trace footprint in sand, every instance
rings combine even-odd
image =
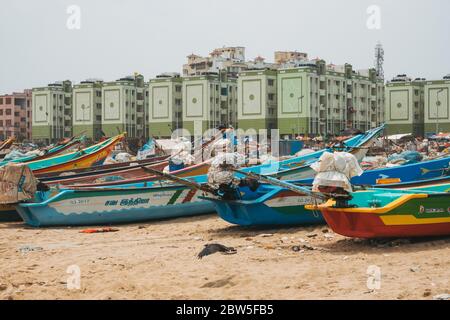
[[[214,281],[208,282],[204,284],[201,288],[220,288],[226,286],[226,285],[235,286],[236,284],[230,281],[234,278],[234,276],[230,276],[230,277],[225,278]]]

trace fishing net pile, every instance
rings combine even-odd
[[[165,167],[163,171],[167,173],[183,169],[185,166],[189,166],[195,164],[195,157],[191,153],[191,144],[190,140],[184,137],[180,137],[173,141],[177,143],[173,145],[171,149],[171,155],[169,161],[169,165]]]
[[[219,189],[221,186],[226,185],[233,183],[234,175],[234,171],[230,170],[231,168],[236,169],[243,165],[245,162],[245,157],[238,153],[220,153],[212,160],[210,168],[208,172],[208,185],[215,189]]]
[[[0,168],[0,204],[10,204],[17,203],[21,201],[29,200],[34,198],[34,194],[36,193],[38,181],[34,176],[32,171],[26,164],[14,164],[10,163],[5,166]]]
[[[325,152],[318,161],[312,164],[311,167],[317,173],[313,183],[313,191],[320,192],[319,188],[324,186],[327,187],[338,187],[343,189],[348,192],[352,192],[352,187],[350,181],[351,178],[355,176],[360,176],[363,172],[355,156],[349,153],[343,152],[337,152],[333,153]]]

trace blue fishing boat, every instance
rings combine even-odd
[[[27,224],[34,226],[73,225],[103,224],[133,222],[214,212],[214,204],[201,198],[203,195],[201,190],[180,185],[176,186],[168,186],[164,181],[152,181],[112,186],[74,189],[68,188],[63,189],[57,194],[53,196],[49,193],[41,193],[35,203],[23,203],[16,205],[16,209]],[[282,165],[292,164],[296,166],[299,162],[312,160],[316,161],[326,150],[322,150],[314,154],[282,161],[277,163],[246,168],[242,170],[250,172],[269,172]],[[370,142],[380,134],[383,126],[347,140],[347,147],[356,152],[363,150],[361,147]],[[198,184],[206,183],[207,175],[187,178]],[[135,205],[128,206],[133,201],[137,201]],[[180,198],[181,203],[175,203]]]
[[[351,178],[351,183],[354,185],[378,185],[378,181],[389,179],[399,181],[396,183],[407,182],[418,182],[435,178],[438,178],[450,174],[450,154],[441,158],[432,160],[426,161],[400,166],[370,170],[364,171],[362,175]],[[310,178],[308,179],[301,179],[295,180],[296,183],[306,185],[311,185],[314,179]]]
[[[243,226],[274,225],[308,225],[325,223],[323,216],[319,210],[306,209],[304,205],[313,204],[321,204],[320,199],[314,198],[306,191],[303,195],[301,189],[297,192],[292,190],[268,183],[260,183],[254,191],[247,186],[237,188],[233,195],[235,199],[231,200],[228,194],[227,199],[221,198],[204,198],[215,203],[216,210],[221,218],[230,223]],[[426,190],[430,192],[442,192],[447,186],[450,187],[450,176],[426,179],[420,181],[381,185],[382,189],[412,190]],[[297,181],[290,181],[281,183],[290,186],[294,188],[310,188]]]
[[[153,220],[184,217],[214,212],[214,203],[198,198],[204,194],[200,190],[187,188],[183,186],[167,186],[169,187],[149,188],[109,189],[85,190],[65,190],[42,202],[34,203],[23,203],[16,205],[16,209],[24,222],[33,227],[58,226],[103,225],[125,223],[133,223]]]
[[[79,145],[85,138],[84,136],[76,138],[72,138],[65,143],[61,143],[56,145],[49,149],[42,155],[35,154],[15,159],[5,160],[0,162],[0,167],[5,165],[9,163],[24,163],[46,159],[56,156],[70,149]]]

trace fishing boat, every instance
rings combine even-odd
[[[135,168],[120,172],[100,173],[96,175],[71,178],[63,177],[58,181],[54,180],[48,184],[59,184],[72,189],[113,186],[135,186],[136,183],[141,183],[143,187],[148,186],[148,184],[156,179],[154,175],[147,172],[141,168]],[[275,162],[247,167],[243,171],[269,175],[276,175],[277,170],[283,170],[282,168],[291,168],[295,167],[299,168],[303,176],[312,177],[314,174],[309,165],[315,162],[328,149],[324,149],[314,153]],[[382,131],[384,127],[381,127],[371,130],[364,134],[358,135],[349,139],[344,142],[346,150],[352,151],[358,153],[367,152],[367,148]],[[181,177],[192,177],[207,174],[209,167],[209,161],[205,162],[173,172],[174,175]],[[201,180],[206,182],[206,176],[201,178]]]
[[[66,219],[61,219],[62,216],[68,216],[57,210],[52,210],[55,205],[57,209],[60,198],[70,202],[72,197],[77,198],[81,195],[87,197],[92,193],[96,194],[113,192],[118,195],[130,188],[131,195],[135,191],[139,193],[143,190],[151,189],[154,194],[159,195],[158,190],[163,191],[169,187],[162,184],[160,179],[155,180],[153,177],[150,181],[144,181],[137,183],[132,183],[124,184],[123,181],[119,184],[115,186],[91,187],[81,187],[71,186],[48,198],[44,195],[34,203],[18,204],[16,208],[24,219],[31,225],[52,225],[52,215],[58,216],[55,223],[72,225],[75,224],[84,223],[84,217],[89,217],[97,211],[96,207],[85,206],[83,209],[85,214],[82,219],[77,219],[81,216],[75,214]],[[373,139],[378,134],[379,130],[372,130],[366,134],[357,136],[348,141],[350,145],[355,148],[361,146],[361,144]],[[190,201],[190,195],[186,202],[193,202],[192,208],[199,207],[198,213],[204,212],[202,208],[206,206],[210,212],[214,209],[213,203],[202,199],[196,199],[196,201]],[[262,165],[242,169],[251,172],[255,171],[262,172],[275,169],[270,165]],[[176,191],[180,191],[196,195],[202,189],[195,189],[195,194],[192,188],[181,185],[177,187]],[[312,159],[310,154],[304,157],[298,157],[280,162],[276,166],[288,163],[301,162],[303,158]],[[201,175],[188,178],[192,182],[201,183],[205,183],[207,179],[207,175]],[[168,189],[173,192],[162,192],[168,197],[178,198],[174,189]],[[162,210],[168,213],[173,210],[169,204],[164,208],[158,207],[158,210]],[[101,218],[104,223],[109,223],[109,216],[102,214]],[[134,221],[132,216],[127,219],[122,222],[129,222]],[[98,212],[103,213],[108,210],[100,207]],[[91,220],[88,218],[86,223],[92,223],[99,220]],[[81,209],[82,203],[76,204],[77,210]],[[325,150],[318,152],[315,157],[320,156]],[[115,211],[121,208],[116,206]],[[162,212],[160,217],[167,213]],[[37,211],[39,215],[33,216]],[[119,220],[111,219],[112,222]],[[170,200],[166,203],[170,204]],[[151,217],[150,214],[147,218]]]
[[[450,155],[449,155],[436,159],[405,165],[364,171],[362,175],[354,177],[350,180],[353,185],[362,185],[375,186],[389,183],[391,181],[395,184],[413,182],[421,183],[421,181],[435,178],[444,177],[450,173]],[[309,178],[307,179],[301,179],[295,180],[295,184],[312,185],[313,179]]]
[[[312,178],[316,173],[309,167],[315,162],[326,152],[332,152],[337,149],[327,148],[296,159],[291,159],[280,162],[277,167],[275,163],[276,170],[269,171],[264,167],[256,173],[262,174],[274,177],[280,180],[294,180]],[[363,134],[357,135],[343,142],[341,146],[336,150],[352,153],[359,161],[363,159],[374,142],[382,133],[385,127],[383,124],[382,126],[372,129]]]
[[[27,164],[33,172],[39,174],[57,171],[71,170],[78,168],[85,168],[102,164],[106,158],[111,152],[117,143],[118,143],[123,139],[125,135],[121,134],[85,149],[71,153],[66,154],[41,160],[28,162]]]
[[[159,177],[145,170],[147,168],[151,168],[162,171],[167,166],[167,162],[156,163],[156,164],[139,166],[135,168],[131,168],[106,174],[90,175],[86,177],[71,179],[63,179],[45,183],[48,185],[57,185],[66,189],[79,189],[96,187],[119,186],[125,185],[129,186],[133,186],[138,183],[143,183],[144,187],[159,179]],[[171,174],[180,177],[186,177],[199,176],[207,174],[210,166],[209,161],[190,166],[171,172]]]
[[[115,163],[105,164],[98,166],[83,168],[79,168],[70,170],[70,172],[64,171],[57,171],[39,174],[35,174],[34,176],[44,183],[64,179],[72,179],[76,178],[85,177],[94,174],[110,173],[132,168],[135,167],[145,165],[149,165],[162,162],[166,163],[169,156],[157,156],[140,160],[131,161]]]
[[[73,138],[69,140],[64,143],[60,143],[53,147],[47,150],[44,154],[40,155],[36,154],[28,156],[10,160],[5,160],[0,162],[0,167],[5,165],[8,163],[25,163],[33,161],[37,161],[53,157],[58,155],[66,151],[79,145],[84,139],[84,137],[77,138]]]
[[[34,203],[23,203],[16,205],[16,210],[25,223],[34,227],[58,226],[97,225],[127,223],[134,223],[144,221],[192,216],[214,212],[214,203],[198,198],[203,195],[201,190],[187,188],[183,186],[168,186],[156,188],[111,188],[76,190],[63,190],[55,196],[42,202]]]
[[[251,188],[247,186],[239,187],[232,197],[234,199],[219,197],[204,197],[204,199],[215,203],[216,210],[220,217],[229,223],[244,226],[273,225],[302,225],[321,224],[325,222],[320,210],[307,210],[304,205],[322,203],[323,201],[314,197],[309,189],[312,183],[304,184],[302,180],[298,181],[285,181],[279,182],[272,180],[273,178],[255,176],[256,179],[265,181],[255,187]],[[426,179],[420,181],[396,183],[380,185],[375,186],[386,189],[407,190],[411,191],[424,189],[430,191],[439,192],[445,189],[450,182],[450,176]],[[363,188],[355,186],[357,188],[365,190],[368,186]]]
[[[15,137],[11,137],[9,138],[0,144],[0,151],[3,151],[9,149],[15,141]]]
[[[450,184],[442,184],[438,190],[435,188],[431,191],[426,188],[415,190],[372,189],[351,193],[351,199],[342,206],[334,200],[330,200],[323,204],[316,206],[307,206],[308,209],[319,210],[330,227],[334,232],[348,237],[369,238],[417,237],[450,235]]]

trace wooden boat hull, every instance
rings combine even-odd
[[[197,190],[193,190],[182,187],[174,186],[175,187],[155,188],[123,189],[104,189],[85,191],[64,190],[54,197],[41,203],[21,204],[17,205],[16,209],[24,222],[33,227],[58,226],[95,225],[129,223],[192,216],[214,212],[214,205],[210,202],[199,199],[201,192]]]
[[[141,160],[119,163],[110,164],[93,167],[84,168],[80,168],[71,170],[69,175],[60,175],[63,173],[67,174],[67,171],[58,171],[47,173],[39,174],[35,174],[36,178],[43,182],[47,182],[59,180],[79,178],[83,177],[87,177],[91,175],[104,174],[133,168],[140,165],[150,165],[163,162],[168,163],[166,160],[170,156],[160,156],[162,157],[157,157]]]
[[[13,205],[1,205],[0,203],[0,222],[17,222],[22,221],[21,217],[20,217],[15,208]]]
[[[69,161],[53,165],[48,166],[40,169],[33,170],[34,173],[41,174],[56,171],[68,171],[74,169],[91,167],[101,165],[106,159],[113,150],[116,144],[120,142],[123,138],[123,134],[113,139],[109,143],[104,146],[93,152],[76,158]]]
[[[320,209],[328,225],[337,233],[348,237],[365,238],[419,237],[432,236],[441,236],[450,234],[450,193],[448,194],[421,194],[407,195],[401,198],[394,204],[387,208],[374,209],[370,208],[340,209],[328,207]]]
[[[209,199],[215,203],[216,210],[221,218],[230,223],[243,226],[274,225],[300,225],[325,223],[322,213],[317,209],[312,211],[304,206],[315,202],[311,197],[299,195],[293,192],[279,187],[262,184],[256,192],[251,192],[247,187],[239,188],[239,193],[243,200],[230,201],[219,199]],[[425,190],[429,192],[443,192],[450,191],[445,188],[450,181],[450,177],[445,178],[431,179],[417,183],[389,185],[389,189],[394,189]]]
[[[306,210],[304,205],[314,202],[308,195],[303,197],[290,191],[275,190],[269,192],[261,198],[256,201],[226,201],[215,199],[209,199],[214,202],[216,211],[222,219],[232,224],[243,226],[286,225],[303,225],[324,224],[325,222],[320,211],[314,211]]]
[[[316,172],[310,167],[314,162],[318,161],[320,157],[325,151],[334,152],[331,150],[324,150],[313,154],[315,156],[313,157],[306,158],[305,161],[297,163],[287,163],[282,165],[277,171],[266,175],[278,178],[278,179],[285,181],[290,180],[296,180],[307,179],[315,176]],[[353,154],[359,161],[362,160],[367,153],[369,148],[382,132],[384,127],[383,126],[369,131],[364,135],[360,137],[355,137],[346,141],[346,145],[348,146],[348,152]]]
[[[128,169],[120,172],[115,172],[110,174],[94,176],[90,176],[87,178],[63,180],[58,183],[62,185],[66,188],[77,189],[97,187],[118,186],[139,183],[145,183],[159,180],[160,178],[148,172],[141,168],[136,168],[132,169]],[[179,170],[170,173],[179,177],[188,177],[199,176],[207,174],[210,166],[207,162],[192,166]],[[148,166],[154,169],[162,171],[167,164],[166,162]],[[57,184],[56,180],[50,184]]]

